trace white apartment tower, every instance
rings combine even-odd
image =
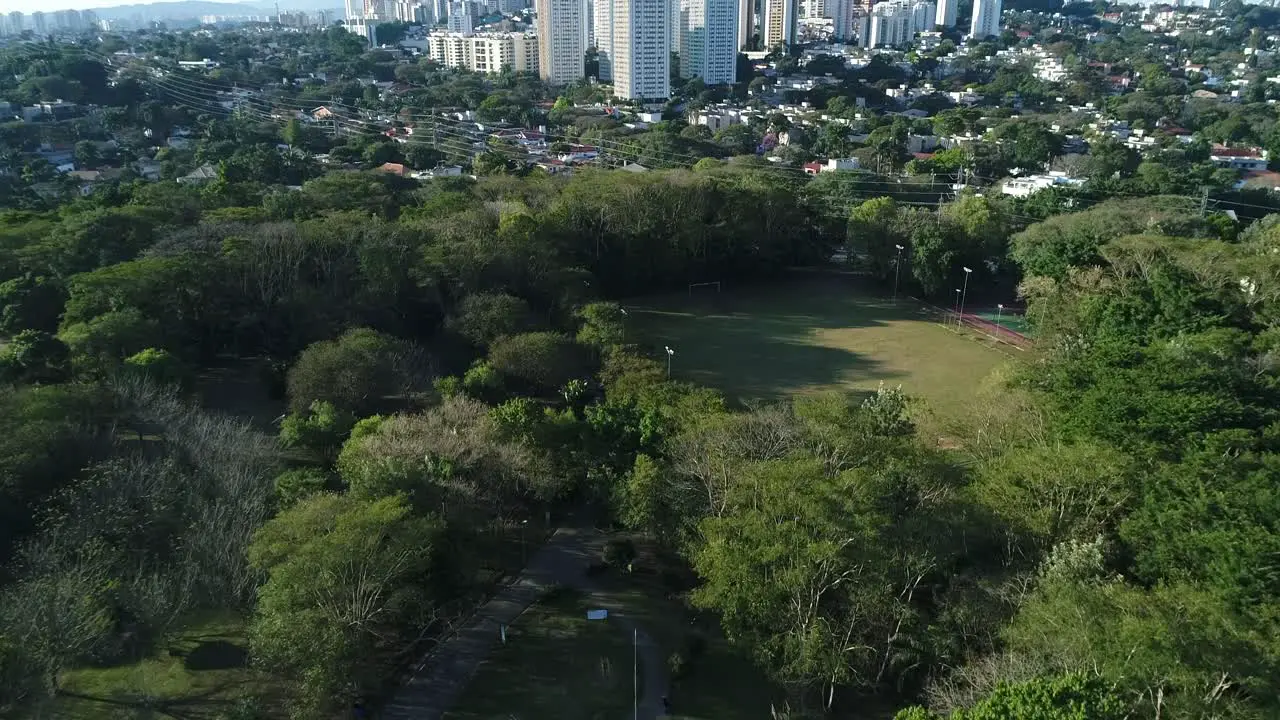
[[[910,43],[916,33],[931,30],[934,24],[937,12],[935,4],[926,0],[890,0],[876,4],[872,9],[868,21],[868,30],[865,43],[859,43],[869,48],[902,46]]]
[[[913,38],[911,8],[905,3],[889,1],[876,4],[872,9],[869,19],[869,32],[867,47],[873,48],[890,47],[905,45]]]
[[[598,79],[603,82],[611,82],[613,78],[612,72],[613,62],[613,31],[614,23],[613,0],[593,0],[593,15],[592,20],[594,28],[593,33],[599,66]]]
[[[737,23],[737,49],[741,50],[749,45],[756,32],[755,14],[756,0],[738,0]]]
[[[670,0],[614,0],[613,55],[612,71],[615,97],[631,100],[662,100],[670,97]]]
[[[463,34],[470,34],[474,32],[474,16],[472,10],[472,4],[467,0],[456,0],[450,2],[446,25],[449,32]]]
[[[916,0],[910,4],[912,21],[911,22],[911,30],[912,34],[923,32],[931,31],[935,24],[937,11],[936,6],[931,0]]]
[[[795,42],[797,18],[796,0],[763,0],[762,44],[764,48],[789,47]]]
[[[833,39],[839,42],[848,42],[865,36],[865,30],[859,33],[860,24],[865,21],[866,15],[859,0],[826,0],[825,7],[826,16],[833,20]]]
[[[584,4],[581,0],[537,0],[536,7],[539,48],[539,74],[543,80],[554,85],[565,85],[583,78],[585,73],[584,60],[585,49],[583,45],[585,17]]]
[[[939,0],[938,2],[935,20],[935,25],[947,28],[951,28],[955,27],[957,20],[957,12],[958,0]]]
[[[738,0],[681,0],[679,31],[679,41],[680,75],[685,78],[699,77],[708,85],[733,83],[736,79],[736,71],[738,20]]]
[[[538,68],[538,40],[532,34],[512,33],[497,33],[463,34],[434,32],[427,37],[430,57],[437,62],[448,67],[455,67],[483,73],[500,73],[505,67],[517,72],[536,72]]]
[[[969,36],[980,40],[992,36],[997,36],[1001,33],[1000,18],[1002,10],[1002,0],[975,0],[974,4],[971,27]]]

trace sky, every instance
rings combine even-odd
[[[170,0],[99,0],[0,0],[0,12],[6,13],[16,10],[29,14],[34,11],[50,12],[67,9],[75,9],[79,10],[138,4],[151,4],[158,2]],[[235,0],[224,0],[228,2],[235,2]]]

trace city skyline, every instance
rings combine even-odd
[[[65,10],[90,10],[97,11],[131,7],[173,4],[181,3],[183,0],[130,0],[122,2],[113,2],[100,0],[0,0],[0,15],[16,11],[29,15],[35,12],[50,13]],[[274,7],[274,0],[269,0],[238,2],[234,0],[201,0],[203,4],[213,3],[232,7],[261,9]],[[343,0],[333,0],[329,2],[317,2],[317,0],[292,0],[287,4],[306,10],[316,9],[339,8],[343,7]],[[281,8],[285,9],[286,2],[281,2]]]

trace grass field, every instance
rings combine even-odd
[[[497,649],[481,666],[454,707],[466,709],[445,714],[446,720],[593,720],[601,719],[618,720],[628,716],[633,696],[633,661],[631,638],[607,621],[586,621],[587,605],[578,593],[560,592],[528,609],[507,631],[508,642]]]
[[[923,399],[927,408],[946,420],[962,419],[980,381],[1011,356],[976,337],[959,334],[940,325],[904,296],[895,306],[888,298],[873,297],[860,290],[855,280],[839,277],[815,276],[761,287],[704,291],[637,300],[626,304],[630,320],[645,349],[658,357],[665,356],[664,345],[673,348],[672,377],[720,388],[734,398],[776,400],[793,394],[835,389],[872,392],[881,382],[888,386],[901,385],[907,394]]]
[[[247,650],[243,621],[236,616],[218,615],[191,619],[183,630],[166,639],[153,656],[136,662],[109,667],[80,669],[64,673],[53,717],[69,720],[129,720],[167,717],[188,720],[213,720],[234,709],[241,698],[253,698],[254,706],[269,716],[273,709],[261,707],[262,698],[271,696],[271,688],[265,677],[247,666]]]

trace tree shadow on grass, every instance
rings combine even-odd
[[[248,660],[248,653],[244,647],[228,641],[219,639],[199,642],[196,647],[187,653],[183,659],[185,669],[192,671],[224,670],[245,667]]]
[[[153,698],[121,694],[106,696],[95,695],[65,690],[58,690],[58,696],[130,710],[137,717],[164,717],[176,720],[205,720],[218,717],[234,702],[226,694],[234,688],[234,683],[223,683],[202,691],[177,697]]]
[[[672,377],[723,389],[728,395],[743,399],[777,400],[805,390],[878,380],[891,381],[903,375],[860,350],[823,344],[820,335],[823,330],[855,330],[923,320],[917,305],[903,297],[897,304],[890,299],[871,296],[849,282],[826,278],[800,280],[691,298],[673,295],[628,304],[629,313],[643,341],[643,350],[665,360],[667,346],[676,352],[671,358]]]

